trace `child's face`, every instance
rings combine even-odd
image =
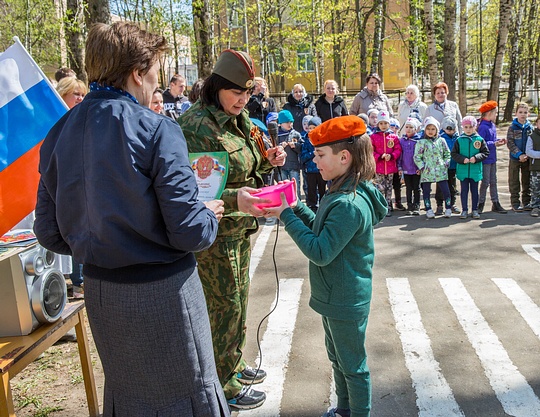
[[[390,126],[392,130],[394,133],[398,133],[399,129],[397,126]]]
[[[342,163],[342,153],[348,151],[341,151],[336,154],[334,154],[330,146],[323,146],[315,148],[315,155],[313,160],[316,164],[322,177],[326,181],[333,180],[344,174],[349,166]]]
[[[406,136],[411,137],[415,135],[416,131],[415,127],[409,124],[406,124],[404,128]]]
[[[517,109],[516,113],[516,117],[521,124],[525,123],[529,115],[529,110],[523,107],[521,107]]]
[[[377,122],[377,118],[378,114],[377,112],[372,112],[368,117],[370,127],[371,126],[376,126]]]
[[[455,132],[455,129],[448,126],[443,128],[444,132],[450,136],[453,136]]]
[[[430,138],[433,138],[437,136],[438,132],[437,128],[435,125],[431,125],[431,124],[426,126],[424,131],[426,136]]]
[[[540,128],[540,117],[536,122],[536,126],[539,130]]]
[[[471,135],[475,133],[476,129],[475,127],[470,124],[467,124],[463,126],[463,130],[466,135]]]
[[[284,122],[280,124],[280,125],[283,130],[288,131],[292,129],[293,122]]]
[[[310,132],[315,129],[316,126],[312,125],[308,125],[307,128],[307,130],[305,131]]]
[[[487,120],[493,122],[495,122],[497,117],[498,112],[498,108],[496,108],[486,113],[485,118]]]
[[[389,122],[385,121],[382,121],[378,122],[377,126],[381,131],[386,132],[388,129],[390,125],[389,126]]]
[[[307,122],[303,122],[302,126],[304,131],[307,131],[305,132],[309,131],[308,128],[308,124]]]

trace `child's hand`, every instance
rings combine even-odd
[[[469,163],[473,163],[472,164],[476,163],[476,159],[477,158],[474,157],[470,158]]]
[[[497,146],[497,147],[505,145],[507,142],[506,138],[502,138],[495,141],[495,146]]]
[[[522,162],[526,161],[527,159],[527,155],[525,154],[521,154],[519,157],[519,161]]]
[[[421,175],[421,170],[417,169],[416,172],[417,175]]]
[[[285,193],[282,192],[280,195],[281,201],[281,205],[277,207],[269,207],[265,208],[264,215],[265,218],[272,217],[276,217],[280,218],[282,211],[289,207],[290,207],[286,199]],[[296,202],[292,204],[295,206]]]
[[[465,158],[463,162],[465,164],[467,164],[471,161],[467,158]]]

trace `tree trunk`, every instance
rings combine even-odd
[[[82,35],[83,11],[83,3],[79,0],[67,0],[66,21],[65,28],[67,45],[68,47],[68,66],[75,71],[78,78],[87,83],[87,75],[85,70],[84,53],[84,40]]]
[[[459,51],[459,107],[462,115],[467,115],[467,108],[466,85],[467,79],[466,75],[467,53],[467,0],[460,0],[460,28]]]
[[[433,8],[433,4],[432,0],[424,0],[424,7],[425,23],[427,43],[428,69],[430,81],[430,87],[436,84],[438,80],[438,68],[436,46],[435,29],[434,25]]]
[[[520,77],[519,74],[520,66],[522,57],[520,55],[520,35],[523,18],[523,3],[519,0],[516,4],[515,11],[512,12],[515,17],[510,42],[510,63],[508,89],[508,95],[503,118],[504,121],[510,121],[513,119],[514,109],[514,105],[516,100],[517,84]]]
[[[455,83],[456,69],[456,59],[455,54],[456,50],[455,41],[456,13],[456,0],[445,0],[445,25],[443,51],[443,63],[444,81],[448,86],[449,90],[448,99],[455,101],[455,97],[456,87]]]
[[[355,8],[356,22],[358,30],[358,39],[357,39],[359,47],[359,60],[360,78],[362,82],[367,76],[367,49],[366,36],[367,16],[363,13],[360,0],[355,0]]]
[[[382,76],[381,68],[379,68],[380,56],[382,53],[383,24],[384,17],[383,14],[383,0],[374,0],[374,25],[373,44],[371,60],[371,66],[370,73],[378,73]]]
[[[499,27],[495,54],[495,58],[492,70],[491,81],[487,99],[498,101],[499,89],[502,77],[503,62],[506,49],[506,45],[509,32],[510,21],[514,2],[514,0],[500,0],[499,13]]]
[[[192,4],[195,41],[197,48],[197,56],[198,78],[206,78],[211,74],[214,63],[212,52],[212,23],[210,19],[209,7],[208,0],[194,0]]]
[[[111,14],[108,0],[87,0],[87,9],[86,24],[88,28],[95,23],[102,23],[111,24]]]
[[[174,21],[173,23],[174,15],[174,11],[173,0],[169,0],[169,10],[171,22],[170,20],[169,25],[173,28],[172,32],[173,48],[172,54],[173,52],[173,57],[175,64],[175,74],[179,73],[178,54],[178,45],[176,33],[176,30],[174,30]]]

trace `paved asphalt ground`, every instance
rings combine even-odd
[[[367,346],[373,384],[372,417],[416,416],[431,417],[475,416],[496,417],[508,416],[539,417],[540,411],[540,220],[531,217],[528,212],[499,214],[486,211],[479,220],[453,218],[426,220],[425,213],[415,217],[396,212],[376,227],[376,257],[373,281],[374,290],[367,337]],[[319,417],[333,402],[331,368],[326,356],[320,317],[308,307],[310,291],[306,259],[296,247],[282,227],[267,224],[253,237],[252,284],[249,301],[247,359],[254,363],[258,356],[256,338],[257,326],[273,305],[276,293],[276,279],[273,262],[273,247],[277,237],[275,257],[280,285],[278,309],[262,324],[260,331],[264,368],[270,376],[259,387],[267,392],[268,401],[259,409],[239,412],[238,416],[295,417]],[[510,207],[507,183],[507,150],[499,150],[499,190],[503,206]]]

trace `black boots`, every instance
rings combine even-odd
[[[494,212],[502,214],[506,214],[507,212],[501,205],[499,201],[495,201],[492,203],[492,207],[491,211]]]
[[[478,203],[478,210],[477,210],[479,214],[483,213],[485,203]]]

